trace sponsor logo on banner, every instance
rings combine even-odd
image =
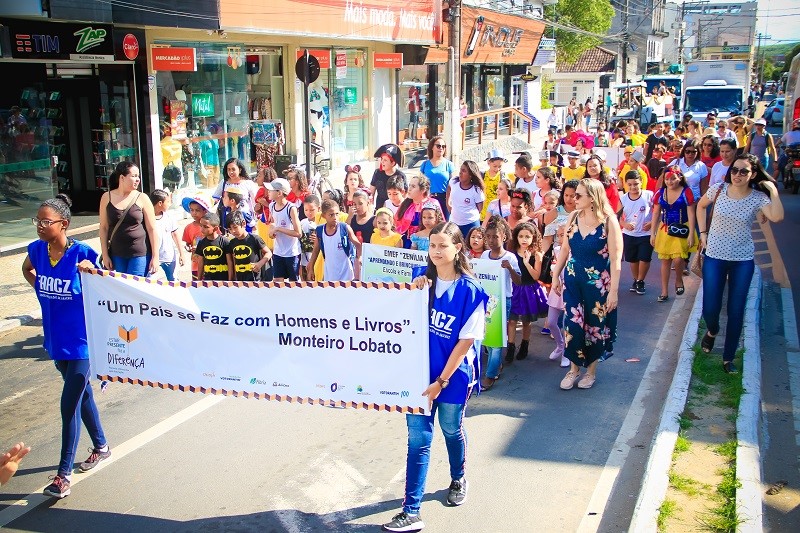
[[[216,376],[216,375],[213,371],[211,372],[204,372],[203,375],[205,377],[211,378],[215,378]]]
[[[226,381],[239,382],[241,381],[241,377],[237,376],[223,376],[225,377],[220,377],[220,379]]]
[[[284,383],[279,382],[275,381],[277,382],[273,382],[272,385],[274,387],[289,387],[289,385]]]
[[[339,388],[338,383],[335,383],[335,382],[330,385],[330,389],[332,393],[335,393],[338,389]]]
[[[268,382],[264,380],[260,380],[254,377],[255,378],[251,378],[249,382],[251,384],[266,385],[267,383]]]

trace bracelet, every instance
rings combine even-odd
[[[708,231],[700,231],[702,232],[698,232],[701,234],[708,234]]]

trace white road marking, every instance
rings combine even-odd
[[[657,376],[656,373],[663,359],[669,355],[664,348],[674,342],[675,329],[669,319],[665,324],[633,400],[610,452],[609,456],[598,480],[593,493],[577,531],[581,533],[596,532],[602,520],[604,512],[618,475],[630,452],[630,443],[636,436],[645,412],[645,398],[650,395],[656,381],[663,379],[663,376]],[[667,317],[679,317],[684,313],[687,299],[674,299]],[[676,305],[683,308],[676,310]]]
[[[20,398],[27,394],[36,390],[36,388],[31,388],[16,393],[0,400],[0,406],[4,405]]]
[[[125,442],[112,448],[112,456],[94,469],[86,473],[77,473],[72,476],[71,486],[75,486],[80,482],[84,481],[96,473],[128,455],[194,417],[198,415],[224,400],[225,396],[208,396],[176,413]],[[12,504],[0,513],[0,528],[4,527],[52,498],[43,495],[42,492],[47,485],[45,485],[36,491]]]

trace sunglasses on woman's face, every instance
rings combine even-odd
[[[436,143],[438,144],[434,144],[434,147],[442,149],[446,149],[446,144],[440,144]]]
[[[694,149],[688,150],[688,149],[683,153],[688,154],[696,154],[697,152],[698,151]]]
[[[750,168],[744,167],[737,167],[733,166],[735,167],[731,167],[731,175],[739,175],[744,176],[748,175],[752,172]]]

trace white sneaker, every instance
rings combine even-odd
[[[560,363],[560,367],[565,368],[570,366],[570,360],[562,355],[561,361]]]
[[[556,360],[563,357],[563,348],[559,347],[556,347],[551,353],[549,356],[550,361],[551,360]]]

